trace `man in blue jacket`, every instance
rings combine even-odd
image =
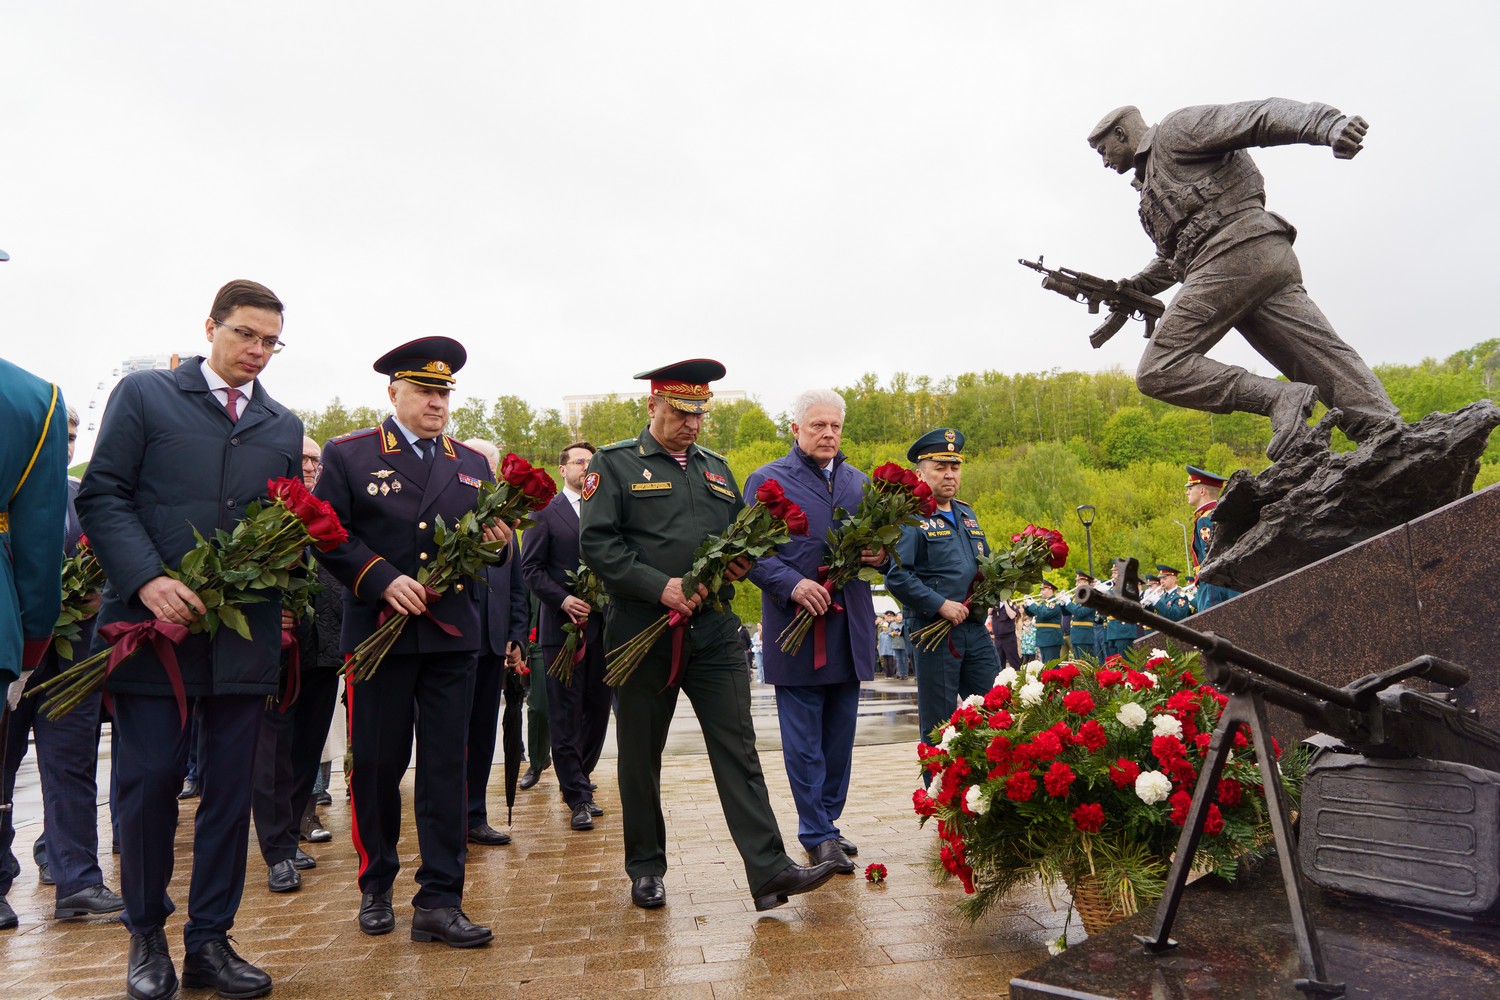
[[[808,517],[809,530],[757,562],[748,577],[762,589],[762,632],[765,681],[775,686],[785,765],[799,816],[798,837],[814,865],[832,861],[839,872],[852,873],[857,846],[842,835],[837,824],[847,797],[861,681],[873,681],[877,639],[869,584],[858,579],[831,593],[820,580],[820,567],[827,564],[825,538],[835,523],[834,508],[853,512],[859,505],[869,476],[847,464],[840,447],[846,401],[830,390],[808,390],[795,399],[791,429],[795,440],[789,454],[756,470],[746,480],[744,494],[751,501],[761,483],[773,478]],[[777,639],[801,608],[816,616],[815,628],[794,656],[781,651]],[[877,567],[887,561],[883,550],[861,554],[864,564]]]
[[[0,691],[39,663],[49,647],[60,607],[60,576],[67,501],[66,408],[58,387],[0,359],[0,437],[0,560]],[[16,926],[16,915],[4,897],[20,868],[7,850],[0,885],[0,930]],[[0,802],[9,803],[13,776],[0,791]],[[9,710],[0,696],[0,722],[8,722]]]
[[[984,624],[986,609],[965,606],[978,572],[978,558],[989,554],[986,536],[972,507],[955,498],[961,483],[964,435],[954,428],[938,428],[918,438],[906,455],[932,490],[938,507],[933,516],[903,530],[895,550],[900,564],[886,575],[887,589],[904,605],[907,640],[913,644],[912,634],[942,618],[954,625],[948,639],[933,650],[913,648],[917,670],[919,727],[922,740],[932,742],[932,728],[950,717],[960,699],[990,690],[999,671],[999,659]]]
[[[185,359],[177,369],[128,374],[112,393],[77,501],[80,519],[107,577],[97,627],[152,621],[190,627],[205,607],[193,590],[164,572],[195,546],[195,537],[233,528],[251,502],[266,498],[268,479],[300,476],[302,421],[270,396],[257,378],[282,345],[282,304],[266,286],[238,279],[218,290],[205,326],[209,355]],[[227,939],[243,892],[255,746],[266,696],[276,693],[280,658],[281,608],[272,601],[243,607],[252,637],[246,641],[229,628],[189,636],[175,648],[184,688],[197,702],[203,723],[200,750],[201,799],[196,813],[182,983],[187,988],[214,986],[222,996],[253,997],[271,991],[270,977],[235,954]],[[178,985],[163,926],[174,908],[166,890],[173,871],[177,800],[186,764],[188,737],[163,664],[149,644],[113,671],[107,684],[120,751],[116,759],[124,921],[131,934],[126,992],[136,1000],[172,996]]]

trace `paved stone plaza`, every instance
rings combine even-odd
[[[936,834],[917,827],[909,802],[914,785],[915,685],[883,680],[866,685],[843,832],[860,846],[860,872],[757,915],[718,803],[694,717],[685,698],[680,702],[662,778],[670,852],[667,907],[648,912],[630,906],[623,868],[612,758],[600,764],[598,801],[607,811],[592,832],[572,832],[550,769],[535,788],[518,794],[511,847],[470,847],[465,908],[471,918],[495,928],[495,944],[475,951],[412,943],[408,934],[417,844],[410,811],[403,819],[403,875],[395,887],[397,931],[375,939],[361,934],[354,923],[359,900],[343,780],[335,777],[334,805],[322,811],[333,842],[305,846],[319,861],[296,894],[274,895],[265,888],[266,869],[252,843],[244,899],[234,931],[236,949],[275,978],[274,997],[334,1000],[341,998],[597,998],[626,993],[652,997],[711,998],[758,996],[965,997],[1006,996],[1009,978],[1046,958],[1045,941],[1058,935],[1063,916],[1038,889],[970,928],[952,909],[963,890],[955,883],[937,885],[927,863]],[[128,936],[117,921],[52,921],[53,889],[38,885],[29,849],[41,822],[34,762],[28,757],[17,794],[17,853],[24,869],[9,897],[22,922],[18,931],[0,932],[0,995],[10,1000],[123,996]],[[796,818],[780,757],[771,688],[753,685],[757,731],[773,802],[794,859]],[[192,802],[184,810],[173,895],[179,909],[166,928],[176,961],[181,966]],[[118,858],[110,855],[107,810],[100,808],[105,881],[118,889]],[[491,785],[491,822],[504,827],[503,773],[497,763]],[[877,887],[862,880],[863,865],[885,863],[889,882]],[[182,995],[212,997],[206,989]]]

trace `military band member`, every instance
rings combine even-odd
[[[107,577],[97,627],[152,620],[188,627],[206,611],[201,597],[162,569],[177,566],[201,536],[232,530],[250,503],[266,498],[269,478],[299,476],[303,423],[291,410],[270,397],[259,376],[282,346],[283,304],[265,285],[240,280],[219,289],[205,324],[209,356],[190,358],[173,370],[148,370],[125,375],[112,394],[76,502],[82,525]],[[214,987],[222,996],[255,997],[272,990],[271,976],[237,956],[228,938],[243,892],[256,743],[266,697],[276,693],[280,664],[281,609],[275,600],[243,606],[252,639],[226,628],[188,636],[175,650],[186,694],[195,699],[200,720],[199,763],[201,793],[194,821],[182,985],[187,988]],[[131,933],[126,986],[132,999],[171,997],[179,984],[163,927],[174,908],[167,893],[175,862],[177,798],[186,768],[189,732],[182,722],[167,670],[152,648],[143,648],[111,672],[107,682],[119,752],[115,757],[125,925]]]
[[[1099,647],[1099,628],[1095,626],[1102,621],[1103,616],[1096,610],[1077,603],[1068,596],[1063,600],[1063,608],[1071,617],[1069,636],[1073,656],[1088,656],[1097,660],[1101,659]],[[1077,585],[1092,585],[1095,579],[1087,572],[1077,572],[1076,577]]]
[[[1178,588],[1179,570],[1166,564],[1157,564],[1160,582],[1160,590],[1155,600],[1149,606],[1156,614],[1174,621],[1183,620],[1193,613],[1192,602]]]
[[[467,355],[462,345],[448,337],[426,337],[397,347],[375,362],[374,370],[388,377],[393,414],[380,425],[328,441],[316,494],[333,505],[350,538],[322,560],[346,588],[341,647],[349,654],[376,629],[383,608],[413,617],[373,678],[350,685],[353,761],[351,789],[361,900],[358,925],[365,933],[379,936],[395,928],[391,889],[400,867],[401,781],[409,762],[413,733],[417,744],[415,815],[420,855],[410,937],[460,947],[482,946],[492,939],[490,928],[472,923],[462,909],[468,824],[465,779],[465,747],[480,639],[480,603],[486,596],[474,579],[458,583],[430,606],[416,575],[435,553],[434,530],[437,517],[450,526],[476,506],[478,486],[493,479],[486,458],[442,433],[448,419],[450,392]],[[511,527],[492,523],[484,528],[485,541],[511,540]],[[457,636],[442,630],[437,621],[457,629]]]
[[[1060,658],[1063,637],[1062,630],[1063,602],[1058,599],[1055,585],[1044,578],[1040,585],[1040,595],[1038,599],[1027,602],[1024,606],[1025,612],[1032,617],[1035,630],[1036,658],[1045,663]]]
[[[1105,659],[1114,656],[1123,655],[1141,635],[1141,631],[1135,624],[1105,614],[1102,621],[1101,651]]]
[[[1193,572],[1196,576],[1201,563],[1207,559],[1213,536],[1213,513],[1226,482],[1226,478],[1190,465],[1185,467],[1188,477],[1185,487],[1188,502],[1194,506],[1194,523],[1191,548]],[[1241,592],[1199,580],[1193,604],[1194,612],[1202,611],[1216,604],[1227,601]]]
[[[795,865],[785,851],[756,750],[739,619],[727,606],[734,589],[727,583],[718,596],[727,605],[719,612],[702,607],[707,591],[684,592],[681,576],[691,568],[694,550],[706,536],[724,531],[745,505],[725,459],[695,444],[712,396],[709,383],[724,376],[722,364],[699,358],[636,375],[650,381],[649,425],[635,438],[599,449],[583,482],[580,542],[582,559],[599,575],[610,597],[605,620],[605,648],[616,649],[670,610],[689,616],[681,646],[685,661],[679,684],[669,685],[673,642],[665,635],[617,692],[616,725],[626,869],[632,881],[631,898],[636,907],[655,908],[665,904],[666,832],[660,797],[661,756],[680,691],[686,693],[702,726],[717,790],[758,911],[824,884],[835,872],[833,861],[806,868]],[[729,575],[737,580],[749,566],[737,565]]]
[[[915,525],[903,528],[896,550],[899,564],[886,575],[887,590],[902,603],[907,637],[942,618],[954,624],[948,639],[932,651],[912,647],[917,672],[919,736],[931,743],[933,728],[950,717],[959,699],[989,690],[999,669],[999,658],[984,624],[987,609],[965,607],[977,576],[979,558],[990,554],[986,536],[972,507],[956,498],[962,475],[964,435],[955,428],[938,428],[923,435],[909,448],[907,458],[932,490],[937,512]]]

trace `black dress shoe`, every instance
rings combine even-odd
[[[589,804],[586,800],[573,807],[570,823],[571,829],[578,831],[586,831],[594,829],[594,823],[589,808]]]
[[[855,869],[855,864],[843,851],[838,843],[837,839],[831,838],[816,845],[807,852],[813,865],[829,862],[833,864],[836,872],[842,874],[852,874]]]
[[[631,899],[634,905],[643,908],[657,908],[663,906],[667,900],[661,876],[643,876],[633,880],[631,891]]]
[[[177,797],[180,800],[192,799],[198,797],[199,793],[199,784],[195,781],[185,781]]]
[[[332,833],[323,827],[315,811],[310,809],[302,820],[300,831],[300,838],[313,843],[324,843],[332,840]]]
[[[807,868],[791,863],[755,894],[754,904],[757,911],[769,909],[784,904],[790,896],[807,892],[817,888],[830,879],[837,871],[833,862],[824,862]]]
[[[538,783],[540,776],[540,770],[529,766],[522,776],[519,782],[519,789],[524,790],[532,788]]]
[[[299,890],[301,886],[301,876],[294,863],[290,858],[271,865],[268,874],[268,889],[274,893],[285,893]]]
[[[178,980],[164,931],[159,928],[151,932],[132,935],[128,951],[127,994],[133,1000],[166,1000],[177,993]]]
[[[592,793],[592,791],[597,791],[599,786],[595,783],[591,782],[589,784],[589,789]]]
[[[316,868],[317,862],[315,858],[298,848],[297,848],[292,860],[293,865],[299,872]]]
[[[58,919],[109,914],[118,912],[124,909],[124,903],[122,898],[102,884],[98,884],[57,900],[53,917]]]
[[[394,928],[395,923],[391,900],[393,894],[389,889],[380,893],[368,892],[363,894],[358,919],[358,924],[361,931],[369,935],[376,936],[386,934]]]
[[[2,895],[0,897],[0,930],[5,930],[14,928],[18,926],[18,917],[14,910]]]
[[[851,857],[858,855],[858,847],[853,842],[842,836],[838,836],[837,842],[844,854]]]
[[[486,823],[481,823],[470,828],[468,834],[469,841],[477,844],[493,846],[501,846],[510,844],[512,840],[510,835],[495,829]]]
[[[489,943],[493,937],[491,929],[471,922],[458,906],[428,909],[414,905],[412,922],[411,939],[418,942],[440,941],[452,947],[465,948],[481,946]]]
[[[189,989],[212,987],[219,996],[236,1000],[262,996],[272,991],[272,980],[265,972],[238,956],[227,941],[210,941],[185,957],[182,976],[182,986]]]
[[[596,802],[591,799],[585,803],[591,816],[597,817],[605,815],[605,811],[602,807],[598,806]]]
[[[38,882],[42,885],[55,885],[55,881],[50,874],[50,865],[45,862],[38,863]]]

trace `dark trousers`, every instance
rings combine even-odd
[[[661,757],[680,691],[686,693],[701,724],[715,783],[732,838],[743,860],[751,891],[758,890],[793,862],[785,852],[756,749],[750,709],[749,683],[737,630],[740,621],[730,612],[710,612],[692,616],[683,643],[686,665],[681,684],[663,691],[670,673],[671,635],[662,637],[628,681],[617,689],[616,731],[619,748],[618,769],[627,873],[633,878],[666,873],[666,834],[660,794]],[[623,614],[612,609],[606,629],[606,648],[614,648],[631,639],[654,620],[655,608],[644,614]]]
[[[354,762],[351,787],[355,845],[360,861],[358,881],[362,893],[390,890],[400,869],[398,850],[402,811],[400,783],[410,761],[413,732],[418,746],[414,806],[421,863],[415,875],[419,888],[412,902],[426,909],[461,905],[466,857],[466,801],[464,764],[468,721],[476,668],[475,651],[442,653],[387,655],[374,677],[350,687]]]
[[[988,633],[981,623],[965,622],[954,627],[947,640],[931,652],[921,649],[916,650],[919,735],[924,742],[932,743],[932,729],[950,719],[959,700],[976,693],[983,694],[990,690],[999,671],[998,657]]]
[[[526,743],[530,767],[540,772],[551,764],[550,716],[549,710],[548,687],[544,680],[546,669],[550,664],[545,662],[540,665],[540,677],[537,669],[532,670],[528,684],[521,696],[525,698],[526,732]]]
[[[123,922],[132,935],[161,928],[175,908],[167,892],[174,866],[178,795],[186,768],[190,730],[182,724],[175,698],[121,693],[113,696],[114,726],[119,730],[119,755],[113,763],[119,777],[120,877],[125,906]],[[188,953],[228,935],[240,902],[244,883],[255,747],[265,700],[261,695],[227,695],[196,698],[201,721],[198,752],[200,792],[192,840],[193,864],[184,937]]]
[[[478,655],[473,695],[468,724],[467,753],[465,767],[467,794],[467,830],[487,822],[487,788],[495,756],[503,688],[507,679],[504,656],[485,651]]]
[[[603,636],[587,645],[583,659],[574,665],[570,683],[566,685],[550,674],[545,677],[552,758],[563,800],[571,807],[593,798],[589,780],[600,756],[608,727],[612,695],[603,678],[605,654]],[[550,665],[561,651],[560,647],[543,647],[544,662]],[[536,685],[540,679],[533,675],[531,684]]]
[[[1070,632],[1071,653],[1074,658],[1085,656],[1098,661],[1098,646],[1096,642],[1093,629],[1088,629],[1081,632],[1075,630]]]
[[[336,702],[340,672],[330,668],[313,668],[302,671],[299,697],[282,713],[280,703],[269,706],[263,714],[256,751],[252,813],[261,854],[268,867],[294,857],[299,840],[301,820],[311,794]]]
[[[798,839],[807,850],[840,834],[837,823],[846,801],[852,766],[852,755],[860,690],[858,678],[837,684],[817,685],[777,685],[775,691],[785,766],[799,818]]]
[[[98,753],[100,697],[94,694],[62,718],[52,722],[38,711],[41,696],[24,697],[10,715],[4,754],[3,801],[12,802],[17,773],[28,747],[28,735],[34,733],[43,798],[43,813],[47,856],[59,899],[103,882],[97,858],[97,834],[98,812],[96,776]],[[12,810],[0,811],[0,898],[6,896],[20,868],[13,852],[15,830]],[[55,652],[49,651],[28,682],[28,687],[52,677],[71,664],[60,661]]]
[[[1002,669],[1007,666],[1019,669],[1022,663],[1019,646],[1015,631],[1005,633],[994,633],[993,641]]]

